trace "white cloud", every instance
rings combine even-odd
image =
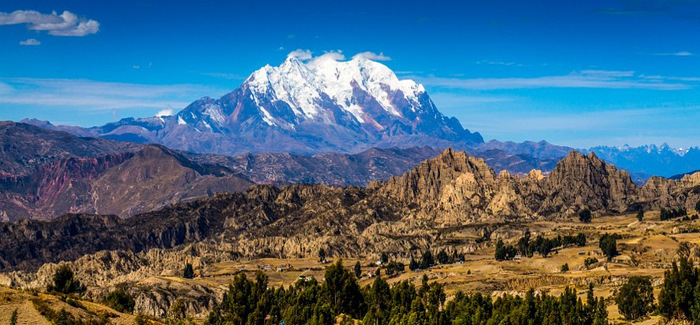
[[[163,109],[157,112],[155,116],[159,117],[170,116],[174,115],[174,110],[171,108],[165,108],[167,109]]]
[[[388,56],[385,56],[382,51],[378,54],[376,54],[372,52],[366,51],[367,52],[362,52],[357,54],[353,56],[353,59],[358,58],[363,58],[376,61],[389,61],[392,59]]]
[[[652,79],[641,75],[637,75],[632,71],[615,71],[586,70],[565,75],[524,78],[448,78],[431,76],[427,77],[413,76],[416,80],[429,86],[440,87],[452,89],[483,90],[512,89],[551,88],[590,88],[613,89],[641,89],[664,90],[679,90],[692,88],[687,82],[691,82],[693,78],[685,78],[681,80],[675,77],[661,77],[657,79]]]
[[[91,19],[80,18],[75,14],[66,10],[59,16],[55,11],[50,14],[45,14],[32,10],[18,10],[10,13],[0,12],[0,25],[5,25],[26,24],[29,30],[46,31],[51,35],[58,36],[83,36],[98,33],[100,24],[96,21]]]
[[[20,41],[19,44],[25,46],[37,46],[41,44],[41,42],[33,38],[31,38],[24,41]]]
[[[300,49],[298,49],[291,52],[287,55],[288,58],[291,57],[304,61],[312,58],[312,53],[309,49],[304,50]]]

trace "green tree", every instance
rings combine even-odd
[[[427,269],[434,265],[434,259],[432,254],[430,250],[426,250],[423,254],[421,259],[420,266],[421,269]]]
[[[420,268],[420,266],[412,256],[409,265],[409,269],[412,271],[414,271]]]
[[[389,262],[389,258],[387,253],[386,252],[382,252],[380,256],[380,260],[382,264],[385,264]]]
[[[47,285],[47,291],[51,292],[53,291],[65,294],[78,293],[82,292],[86,290],[85,286],[81,285],[80,281],[74,278],[74,274],[70,267],[64,264],[64,265],[59,266],[53,276],[52,281],[54,283]]]
[[[9,324],[12,325],[16,325],[18,320],[18,310],[19,309],[15,308],[12,313],[11,315]]]
[[[321,288],[322,293],[330,307],[336,315],[342,313],[348,314],[356,318],[361,317],[364,312],[364,302],[362,294],[353,274],[342,265],[342,260],[339,260],[327,269],[324,275],[325,279]]]
[[[440,264],[447,264],[449,261],[449,257],[445,251],[444,249],[442,250],[440,250],[437,256],[437,259]]]
[[[191,263],[186,263],[183,272],[183,278],[188,279],[192,279],[194,276],[194,272],[193,267]]]
[[[633,321],[645,316],[652,311],[654,298],[653,295],[653,289],[649,278],[640,276],[632,276],[620,289],[618,294],[616,300],[620,314],[624,315],[627,319]]]
[[[639,222],[642,222],[644,217],[644,210],[640,210],[637,214],[637,216],[636,217]]]
[[[132,313],[134,309],[135,303],[134,299],[126,292],[122,289],[119,288],[109,293],[104,299],[104,304],[113,309],[120,312],[125,312]]]
[[[322,247],[319,251],[318,256],[319,256],[319,260],[321,263],[325,263],[326,261],[326,253],[324,249]]]
[[[359,261],[358,260],[354,266],[354,271],[356,278],[360,278],[362,275],[362,270],[361,265]]]
[[[579,212],[579,220],[584,223],[590,223],[592,219],[592,215],[590,210],[588,209],[584,209]]]
[[[604,234],[599,241],[599,246],[603,253],[607,256],[607,260],[611,262],[612,258],[618,254],[617,248],[617,244],[616,242],[618,235],[614,234],[610,235],[611,234]]]

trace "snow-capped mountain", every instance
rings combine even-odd
[[[328,54],[303,61],[291,54],[280,66],[267,65],[251,74],[240,87],[218,99],[205,97],[194,102],[175,115],[140,119],[126,119],[88,130],[88,134],[120,140],[161,143],[173,148],[199,152],[234,154],[245,152],[291,152],[295,153],[356,152],[372,147],[410,147],[423,145],[464,147],[484,142],[480,134],[464,129],[456,118],[448,118],[438,111],[422,85],[410,80],[400,80],[386,65],[361,57],[356,57],[350,60],[339,60],[335,55]]]
[[[672,147],[667,144],[663,144],[659,146],[653,144],[636,147],[626,146],[616,147],[604,146],[594,147],[587,150],[579,150],[585,152],[593,152],[602,159],[615,164],[617,166],[635,172],[639,178],[646,178],[654,175],[668,177],[700,168],[700,147],[676,148]]]

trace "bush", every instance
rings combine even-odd
[[[697,203],[696,201],[695,208],[695,209],[699,214],[700,212],[700,199]]]
[[[579,212],[579,220],[584,223],[590,223],[592,219],[592,215],[590,210],[588,209],[584,209]]]
[[[566,263],[561,266],[561,272],[564,273],[569,271],[569,267],[568,263]]]
[[[104,300],[104,304],[109,307],[119,312],[124,312],[133,313],[135,302],[133,298],[128,293],[121,289],[116,289],[107,295]]]
[[[74,278],[74,274],[70,267],[66,265],[61,265],[56,271],[53,276],[53,283],[47,286],[47,291],[52,292],[56,292],[65,294],[78,293],[83,292],[86,290],[85,286],[81,284],[78,280]]]
[[[354,266],[354,271],[356,278],[360,278],[362,275],[362,270],[361,265],[359,261],[358,260]]]
[[[586,268],[588,268],[592,265],[599,262],[598,259],[597,259],[593,257],[588,257],[584,260],[584,264]]]
[[[629,320],[633,321],[645,316],[653,310],[653,290],[649,277],[635,276],[629,278],[628,282],[622,286],[616,298],[616,302],[618,305],[619,312]]]
[[[641,210],[637,213],[636,219],[637,218],[639,222],[642,222],[644,216],[644,212],[645,211]]]
[[[194,272],[192,264],[188,263],[186,263],[186,264],[183,271],[183,278],[190,279],[192,279],[194,276]]]

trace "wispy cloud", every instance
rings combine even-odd
[[[661,56],[675,56],[684,57],[691,56],[695,55],[691,52],[685,51],[678,51],[680,52],[661,53],[655,53],[652,55]]]
[[[353,56],[353,59],[358,58],[365,58],[370,60],[379,61],[390,61],[392,57],[386,56],[381,52],[378,54],[372,52],[366,51],[367,52],[362,52],[357,54]]]
[[[206,96],[217,96],[225,94],[225,90],[205,86],[188,84],[164,85],[153,85],[107,82],[87,80],[61,79],[42,79],[19,78],[15,79],[5,79],[0,81],[0,104],[9,105],[24,105],[39,106],[59,110],[64,109],[69,110],[77,109],[85,111],[106,111],[126,109],[161,109],[174,107],[183,108],[195,98]]]
[[[33,38],[28,39],[23,41],[20,41],[19,44],[25,46],[37,46],[41,44],[41,42]]]
[[[239,74],[231,73],[211,72],[203,72],[202,75],[217,78],[231,80],[242,80],[246,79],[246,76]]]
[[[454,89],[480,90],[515,89],[540,88],[594,88],[617,89],[640,89],[663,90],[677,90],[688,89],[692,87],[689,83],[689,79],[682,82],[674,77],[661,77],[657,79],[652,79],[636,74],[632,71],[619,71],[585,70],[565,75],[533,77],[529,78],[451,78],[431,76],[426,77],[412,76],[416,80],[429,86],[440,87]]]
[[[48,14],[43,14],[37,11],[31,10],[18,10],[10,13],[0,12],[0,25],[7,25],[26,24],[29,30],[42,31],[48,31],[49,35],[60,36],[83,36],[98,33],[100,25],[99,22],[91,19],[80,18],[75,14],[65,10],[60,16],[55,12]]]

